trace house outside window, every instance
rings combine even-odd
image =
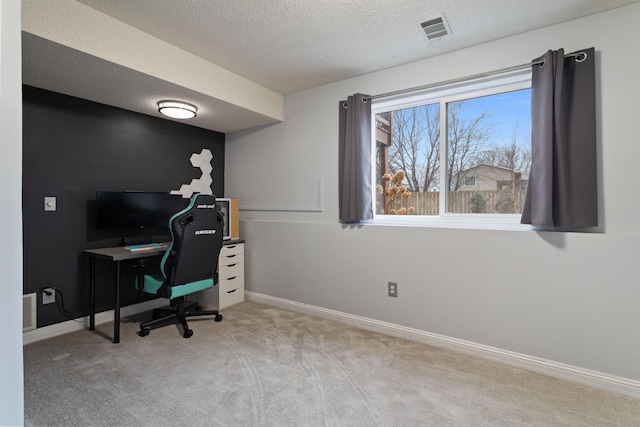
[[[515,73],[381,100],[373,100],[372,112],[375,125],[373,147],[374,163],[376,221],[406,221],[408,216],[413,221],[436,219],[458,221],[463,214],[466,220],[474,216],[480,222],[497,216],[502,221],[518,223],[524,201],[531,158],[530,129],[530,98],[531,74],[527,71]]]

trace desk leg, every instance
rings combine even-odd
[[[90,302],[89,325],[89,330],[95,330],[95,257],[91,256],[89,258],[89,275],[90,283],[89,296]]]
[[[114,316],[114,334],[113,343],[119,343],[120,339],[120,269],[120,261],[116,261],[116,274],[115,293]]]

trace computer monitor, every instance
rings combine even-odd
[[[190,201],[178,195],[158,192],[149,192],[127,191],[120,192],[108,191],[96,191],[96,226],[98,230],[129,230],[152,229],[168,229],[169,218],[186,207]]]

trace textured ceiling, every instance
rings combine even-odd
[[[91,46],[106,43],[108,38],[91,31],[93,23],[78,22],[77,16],[104,17],[104,30],[113,27],[116,31],[107,34],[117,36],[117,27],[127,33],[126,46],[116,49],[131,55],[131,46],[152,46],[149,36],[165,45],[165,52],[185,52],[204,63],[217,66],[243,78],[250,90],[257,90],[255,83],[266,90],[286,94],[418,60],[633,3],[639,0],[288,0],[57,0],[23,0],[23,83],[150,115],[159,115],[152,107],[159,96],[168,96],[196,103],[203,112],[189,124],[226,133],[278,121],[277,116],[236,104],[207,90],[179,83],[162,75],[96,55]],[[452,34],[440,39],[428,41],[417,22],[442,14],[446,15]],[[58,12],[53,33],[37,30],[51,24],[50,10]],[[185,63],[189,72],[202,74],[202,70]],[[60,45],[43,33],[51,34],[65,42]],[[65,18],[70,10],[79,14],[74,18]],[[162,60],[172,60],[172,55],[162,54]],[[65,43],[74,37],[77,43]]]
[[[463,48],[628,4],[635,0],[350,0],[236,0],[222,1],[200,0],[78,0],[83,3],[141,30],[280,93],[285,94]],[[452,35],[428,42],[417,22],[445,13],[452,31]]]

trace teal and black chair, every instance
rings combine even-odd
[[[197,194],[192,197],[188,206],[170,218],[169,223],[172,239],[160,263],[159,271],[149,274],[145,273],[146,262],[139,262],[136,286],[141,293],[161,296],[170,300],[170,308],[154,309],[152,320],[142,323],[138,335],[143,337],[149,334],[150,329],[169,324],[177,324],[182,330],[183,338],[190,338],[194,332],[189,329],[186,318],[196,316],[215,316],[214,320],[218,322],[222,320],[222,315],[216,310],[205,310],[196,302],[187,303],[187,296],[214,286],[217,280],[218,257],[222,247],[223,237],[223,218],[216,206],[215,195]],[[139,283],[143,284],[141,290]]]

